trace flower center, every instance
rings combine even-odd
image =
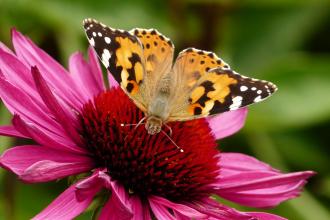
[[[174,122],[166,124],[172,128],[172,134],[171,139],[185,152],[181,152],[163,132],[153,135],[149,135],[143,124],[137,127],[128,125],[137,123],[145,116],[120,89],[112,89],[97,96],[91,101],[84,105],[81,116],[82,129],[81,134],[87,148],[95,159],[97,167],[106,167],[111,178],[120,182],[131,193],[137,194],[141,196],[154,195],[163,196],[169,199],[176,200],[185,200],[207,195],[213,192],[211,184],[215,182],[219,173],[218,160],[215,156],[219,153],[216,149],[216,143],[206,120],[202,119],[185,122]],[[169,133],[169,129],[163,126],[163,131]]]

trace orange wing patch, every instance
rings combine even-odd
[[[188,107],[188,112],[192,115],[202,115],[206,116],[209,115],[213,108],[217,105],[225,105],[227,98],[230,98],[231,91],[230,86],[234,85],[238,83],[237,79],[226,73],[222,72],[221,73],[217,72],[210,72],[201,77],[195,86],[190,95],[189,100],[190,104]]]
[[[141,29],[137,28],[130,31],[130,33],[135,35],[139,39],[143,46],[143,51],[146,62],[145,67],[147,74],[151,74],[157,70],[157,72],[166,71],[165,69],[156,69],[160,66],[163,66],[163,68],[170,68],[172,63],[174,50],[174,46],[170,39],[166,37],[154,29]],[[164,61],[168,65],[160,65],[164,63]]]
[[[230,69],[229,65],[222,60],[215,54],[211,52],[200,50],[193,48],[189,48],[182,51],[177,58],[173,68],[174,71],[177,71],[184,75],[183,77],[186,77],[185,81],[187,87],[191,88],[197,83],[198,79],[208,72],[212,68],[220,67],[224,69]]]

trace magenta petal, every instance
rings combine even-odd
[[[23,181],[28,182],[34,183],[39,182],[46,182],[58,179],[69,176],[78,174],[89,171],[93,168],[93,164],[91,160],[87,161],[75,162],[66,162],[66,163],[47,160],[42,160],[44,161],[39,161],[35,163],[29,167],[19,176]]]
[[[205,198],[198,202],[193,202],[191,205],[197,210],[209,216],[209,219],[226,220],[252,220],[253,218],[249,215],[245,213],[240,212],[234,209],[221,204],[213,199],[209,198]]]
[[[85,200],[89,195],[95,191],[99,191],[102,188],[107,188],[110,184],[110,179],[109,175],[105,173],[106,171],[107,170],[96,169],[93,174],[93,175],[83,180],[76,185],[76,192],[77,200],[80,201]]]
[[[32,67],[32,72],[37,88],[39,91],[40,95],[45,103],[49,109],[55,116],[56,118],[62,126],[69,136],[73,141],[74,139],[75,143],[80,144],[81,143],[81,139],[78,133],[76,128],[74,126],[77,122],[76,118],[74,118],[73,112],[70,112],[66,109],[61,106],[52,93],[50,89],[45,81],[42,77],[39,71],[36,67]]]
[[[130,220],[133,216],[131,205],[128,194],[124,188],[124,187],[117,183],[118,182],[111,181],[111,198],[110,198],[102,209],[99,219],[102,220],[118,220],[116,219]]]
[[[31,40],[25,37],[14,29],[12,31],[12,41],[17,55],[21,61],[25,63],[27,67],[37,66],[44,75],[43,76],[46,80],[61,98],[63,100],[73,108],[77,108],[81,106],[81,100],[79,99],[80,95],[76,88],[75,82],[72,79],[69,73],[58,63],[46,53],[35,45]]]
[[[88,49],[89,64],[92,72],[92,76],[94,77],[95,85],[98,89],[98,91],[104,91],[105,89],[104,81],[103,77],[103,73],[100,65],[98,59],[97,55],[94,49],[90,46]]]
[[[25,145],[11,148],[7,150],[1,155],[0,160],[0,165],[20,176],[30,167],[34,164],[38,162],[47,160],[60,163],[67,163],[80,164],[84,166],[90,166],[90,168],[93,168],[93,161],[89,157],[71,153],[67,152],[61,151],[56,150],[42,146],[32,145]]]
[[[246,155],[238,153],[222,153],[220,154],[219,155],[219,165],[221,168],[221,177],[223,178],[229,175],[231,175],[247,171],[270,171],[277,172],[279,171],[273,168],[269,165],[260,161],[253,157]]]
[[[218,185],[219,188],[217,194],[222,197],[231,201],[244,205],[254,207],[270,207],[278,205],[279,203],[294,197],[298,196],[302,187],[306,182],[306,179],[315,174],[310,171],[284,174],[266,171],[247,171],[249,172],[244,172],[225,177],[220,179]]]
[[[66,150],[79,153],[87,154],[86,150],[77,146],[71,141],[67,138],[65,138],[61,137],[56,134],[52,133],[44,133],[48,131],[45,130],[44,132],[39,129],[32,124],[30,122],[29,124],[23,121],[18,115],[14,115],[12,122],[16,129],[23,134],[31,138],[41,145],[56,149]]]
[[[248,214],[254,217],[259,220],[287,220],[287,219],[276,215],[267,213],[259,212],[246,212],[246,214]]]
[[[15,55],[12,50],[7,47],[6,45],[1,42],[0,43],[0,49],[6,52],[7,53],[12,54],[10,55]]]
[[[28,138],[28,137],[22,134],[18,131],[12,126],[10,125],[6,125],[8,126],[0,126],[0,135],[13,137],[24,138]]]
[[[8,53],[0,49],[0,64],[1,70],[7,80],[16,87],[20,88],[36,102],[41,103],[41,101],[40,97],[36,91],[34,87],[34,85],[31,73],[30,74],[30,69],[25,66],[20,60],[18,60],[16,56]]]
[[[85,99],[85,102],[91,99],[92,99],[101,92],[103,91],[103,90],[102,86],[100,89],[98,82],[99,83],[93,74],[95,74],[92,70],[89,64],[83,59],[83,55],[78,52],[71,55],[69,63],[69,68],[73,78],[78,86],[78,89],[80,89],[80,93],[84,95]]]
[[[204,218],[207,216],[190,207],[185,205],[172,202],[162,197],[154,196],[150,196],[149,199],[150,205],[151,203],[155,204],[160,205],[164,207],[169,208],[181,214],[190,218]]]
[[[243,127],[244,125],[248,110],[246,109],[248,108],[242,108],[240,109],[223,113],[219,115],[213,116],[207,118],[209,125],[212,130],[213,134],[214,134],[216,139],[220,139],[231,135],[235,133]]]
[[[75,193],[76,191],[76,185],[80,183],[75,183],[77,184],[72,185],[66,190],[58,197],[46,208],[43,211],[33,218],[33,220],[57,219],[64,220],[69,220],[73,219],[84,211],[85,211],[92,201],[94,196],[96,192],[91,192],[85,200],[79,201],[78,201]]]
[[[108,71],[107,72],[109,84],[109,88],[115,87],[113,88],[115,88],[119,86],[118,82],[114,79],[113,75]]]
[[[150,213],[148,204],[142,203],[141,199],[137,196],[131,196],[130,201],[132,205],[132,213],[134,213],[132,220],[150,220],[152,219]]]
[[[176,220],[176,219],[169,211],[166,207],[162,205],[157,203],[158,202],[154,202],[151,200],[149,200],[150,206],[154,215],[156,218],[157,219],[161,219]]]

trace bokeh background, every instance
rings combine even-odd
[[[22,0],[16,1],[0,0],[0,40],[11,47],[10,30],[13,26],[28,36],[41,47],[66,66],[69,55],[78,50],[85,52],[88,44],[83,32],[81,23],[83,18],[90,17],[95,18],[115,28],[128,29],[136,27],[155,28],[172,39],[176,46],[176,53],[188,46],[214,51],[232,66],[236,71],[249,76],[269,80],[278,85],[279,91],[267,101],[251,107],[246,125],[239,133],[218,143],[222,151],[242,152],[256,157],[279,169],[286,171],[313,170],[319,173],[311,179],[300,198],[286,202],[270,211],[293,220],[330,220],[330,150],[329,146],[330,132],[330,2],[321,0],[269,0],[265,1],[249,0],[221,0],[217,1],[177,0],[164,1],[158,0],[149,1],[145,0],[112,1],[106,0],[93,1],[63,0],[58,1],[44,0]],[[67,182],[63,180],[53,183],[29,185],[19,182],[15,176],[1,168],[0,173],[0,220],[18,220],[31,218],[50,203],[66,186]],[[22,140],[0,137],[0,153],[10,146],[23,144]],[[9,124],[11,118],[6,109],[0,104],[0,124]],[[79,217],[78,219],[91,219],[91,211]],[[233,204],[229,204],[241,210],[250,210]]]

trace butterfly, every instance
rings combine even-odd
[[[191,48],[181,51],[173,64],[174,46],[171,40],[154,29],[141,29],[137,28],[127,31],[111,28],[93,19],[84,19],[83,24],[89,42],[94,48],[98,56],[104,65],[124,91],[145,114],[145,127],[148,133],[152,135],[160,132],[164,124],[173,121],[185,121],[204,117],[238,109],[248,105],[263,101],[278,89],[273,83],[244,76],[232,71],[229,65],[212,52]]]

